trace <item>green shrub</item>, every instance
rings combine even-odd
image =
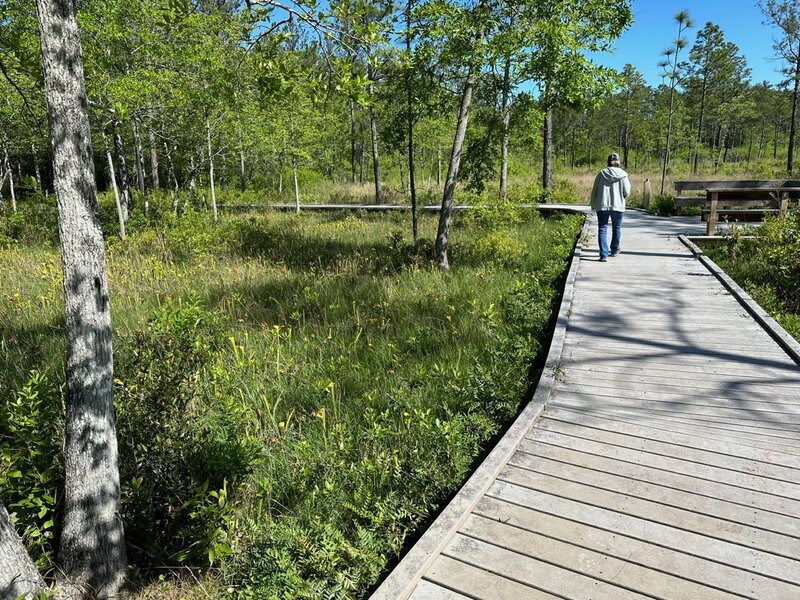
[[[673,195],[667,194],[659,194],[652,199],[649,208],[650,212],[659,216],[672,216],[676,214],[676,209]]]
[[[54,535],[56,519],[57,500],[63,485],[63,470],[61,456],[63,429],[62,389],[52,384],[44,374],[33,370],[28,381],[23,385],[14,398],[8,401],[0,412],[0,440],[2,447],[0,454],[0,487],[3,491],[3,499],[14,523],[20,528],[23,540],[40,568],[49,567],[54,558]]]
[[[169,303],[156,314],[146,331],[136,333],[127,344],[128,353],[122,355],[117,367],[116,390],[123,516],[128,541],[139,564],[191,561],[203,563],[224,554],[229,487],[252,469],[255,454],[239,421],[235,405],[228,399],[208,396],[208,370],[220,349],[222,336],[218,318],[202,308],[196,299],[183,303]]]

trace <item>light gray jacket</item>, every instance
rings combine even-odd
[[[597,211],[601,210],[606,211],[610,210],[624,212],[625,208],[625,199],[630,194],[631,188],[629,177],[626,171],[618,167],[606,167],[599,172],[595,179],[591,196],[591,209]]]

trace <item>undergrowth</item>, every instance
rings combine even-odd
[[[733,227],[726,244],[717,248],[709,248],[706,252],[717,263],[796,339],[800,342],[800,214],[790,213],[784,217],[769,217],[758,227],[752,229],[752,238],[742,238],[740,228]]]
[[[214,226],[203,209],[184,208],[178,217],[157,203],[148,217],[133,220],[125,243],[115,237],[113,219],[104,216],[114,331],[115,388],[123,509],[133,582],[142,597],[198,596],[244,598],[363,598],[399,555],[405,543],[461,484],[488,443],[512,420],[530,384],[529,367],[543,351],[567,259],[580,226],[580,217],[543,218],[509,204],[488,203],[484,209],[456,216],[450,239],[451,272],[440,273],[432,262],[436,217],[421,216],[421,243],[412,245],[407,214],[250,214],[224,217]],[[32,218],[3,231],[0,272],[5,287],[0,298],[0,393],[4,399],[0,412],[4,499],[27,545],[43,569],[52,562],[60,517],[60,440],[63,415],[64,352],[60,268],[51,232]]]

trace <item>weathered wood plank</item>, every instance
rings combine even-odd
[[[638,473],[627,476],[616,473],[594,471],[583,462],[569,463],[559,462],[542,457],[520,452],[509,461],[509,465],[545,476],[566,479],[573,483],[609,491],[661,505],[774,533],[782,537],[775,542],[800,546],[800,520],[783,517],[774,513],[736,503],[723,501],[695,491],[683,491],[665,486],[659,478],[654,483],[642,481]],[[669,517],[671,511],[661,511],[656,521]],[[602,495],[592,496],[592,503],[601,502]],[[696,480],[696,489],[700,489],[701,482]],[[577,461],[584,457],[576,456]]]
[[[780,411],[771,405],[757,406],[749,405],[747,400],[729,399],[692,394],[690,389],[683,393],[659,393],[644,389],[625,389],[584,385],[563,384],[558,388],[556,397],[559,401],[568,396],[572,402],[583,402],[589,405],[600,403],[615,402],[643,408],[650,406],[654,408],[665,407],[691,414],[708,414],[732,417],[746,421],[770,423],[782,428],[793,431],[800,431],[800,416],[792,406],[791,413],[783,408],[787,405],[779,405]]]
[[[416,587],[413,593],[410,597],[411,600],[470,600],[470,597],[461,594],[431,582],[422,580]]]
[[[583,410],[623,410],[640,414],[649,412],[656,416],[687,421],[700,424],[712,424],[726,427],[735,426],[741,431],[751,432],[794,440],[798,439],[799,430],[795,427],[790,427],[784,424],[761,420],[743,419],[741,415],[718,414],[718,410],[708,410],[699,405],[683,405],[675,402],[671,403],[648,401],[633,402],[629,399],[621,399],[610,396],[602,398],[592,397],[585,398],[580,395],[561,393],[549,405],[554,406],[561,406]]]
[[[677,598],[713,600],[730,600],[733,596],[728,593],[678,577],[641,566],[635,562],[623,560],[607,553],[598,552],[577,546],[567,542],[473,514],[466,522],[462,530],[463,534],[524,556],[550,563],[612,585],[619,585],[631,591],[660,598]],[[590,593],[603,593],[595,589]]]
[[[739,505],[746,509],[751,523],[762,528],[779,531],[794,532],[800,525],[800,499],[789,499],[767,493],[698,478],[691,475],[669,471],[563,447],[528,441],[509,463],[527,466],[534,464],[537,459],[550,460],[580,465],[586,468],[641,482],[645,484],[653,484],[665,487],[678,493],[683,492],[701,494],[705,497]]]
[[[457,534],[446,551],[445,555],[526,585],[573,600],[591,600],[599,597],[612,598],[616,600],[638,600],[648,597],[588,576],[496,546],[462,534]]]
[[[543,418],[537,425],[538,430],[550,431],[599,442],[610,445],[635,449],[688,462],[712,466],[729,470],[755,474],[759,476],[796,484],[797,497],[800,497],[800,470],[793,464],[788,466],[777,460],[770,460],[771,453],[753,448],[740,449],[741,453],[749,455],[744,457],[736,453],[737,445],[707,442],[706,447],[696,447],[703,444],[686,445],[686,439],[673,434],[670,441],[658,440],[653,434],[655,430],[641,429],[635,433],[618,431],[611,427],[600,427],[588,417],[581,424],[553,418]],[[800,456],[782,455],[771,455],[775,458],[783,458],[785,462],[795,462]]]
[[[541,512],[682,552],[704,559],[729,565],[745,572],[752,572],[781,581],[800,586],[800,571],[797,561],[752,548],[702,535],[697,533],[665,525],[605,508],[588,505],[584,503],[544,492],[532,493],[526,488],[498,480],[487,492],[487,496],[536,510]]]
[[[569,498],[582,503],[649,520],[668,527],[690,531],[709,537],[796,560],[800,559],[800,541],[794,537],[784,536],[771,531],[762,530],[743,524],[701,514],[614,491],[509,465],[498,477],[498,481],[503,481],[539,492],[551,493],[562,498]]]
[[[555,432],[535,428],[528,436],[531,440],[574,449],[593,454],[615,458],[622,461],[641,464],[681,474],[692,475],[699,478],[780,496],[788,500],[800,497],[797,492],[797,485],[758,476],[754,474],[728,470],[714,466],[688,462],[668,456],[653,454],[637,449],[613,446],[592,440],[574,437]],[[526,442],[522,442],[520,449],[526,451]]]
[[[623,535],[618,533],[520,506],[486,496],[476,506],[475,513],[486,518],[573,544],[578,548],[576,555],[583,548],[599,553],[619,558],[651,569],[658,574],[665,573],[712,588],[746,597],[770,599],[791,598],[800,593],[799,587],[751,572],[745,572],[730,566],[684,553],[678,549],[674,549]],[[705,598],[702,593],[689,598],[695,600]],[[681,597],[666,592],[665,598]]]
[[[564,411],[568,414],[581,415],[599,419],[613,427],[618,426],[641,426],[654,430],[654,439],[662,439],[660,431],[665,435],[674,434],[700,438],[706,440],[724,442],[794,456],[800,455],[800,440],[766,435],[762,433],[754,434],[752,430],[727,429],[721,426],[715,427],[702,425],[695,420],[690,420],[657,416],[647,412],[628,410],[603,410],[596,407],[580,410],[556,404],[549,406],[547,416],[552,416],[557,411]],[[776,460],[780,464],[784,464],[782,460]]]
[[[563,600],[563,596],[556,596],[542,591],[514,580],[498,576],[479,567],[457,560],[445,555],[440,555],[432,566],[425,574],[425,579],[441,586],[457,592],[462,592],[470,598],[477,600]]]

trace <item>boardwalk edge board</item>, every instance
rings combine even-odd
[[[735,282],[709,257],[691,240],[697,238],[681,235],[677,237],[694,255],[724,286],[797,364],[800,365],[800,344],[781,325],[765,312],[761,306]]]
[[[423,574],[448,544],[477,503],[524,439],[530,429],[540,417],[549,399],[559,368],[577,273],[584,241],[587,237],[591,221],[587,219],[574,247],[555,327],[544,367],[533,397],[513,423],[503,437],[436,519],[372,595],[370,600],[405,600],[412,594]]]

